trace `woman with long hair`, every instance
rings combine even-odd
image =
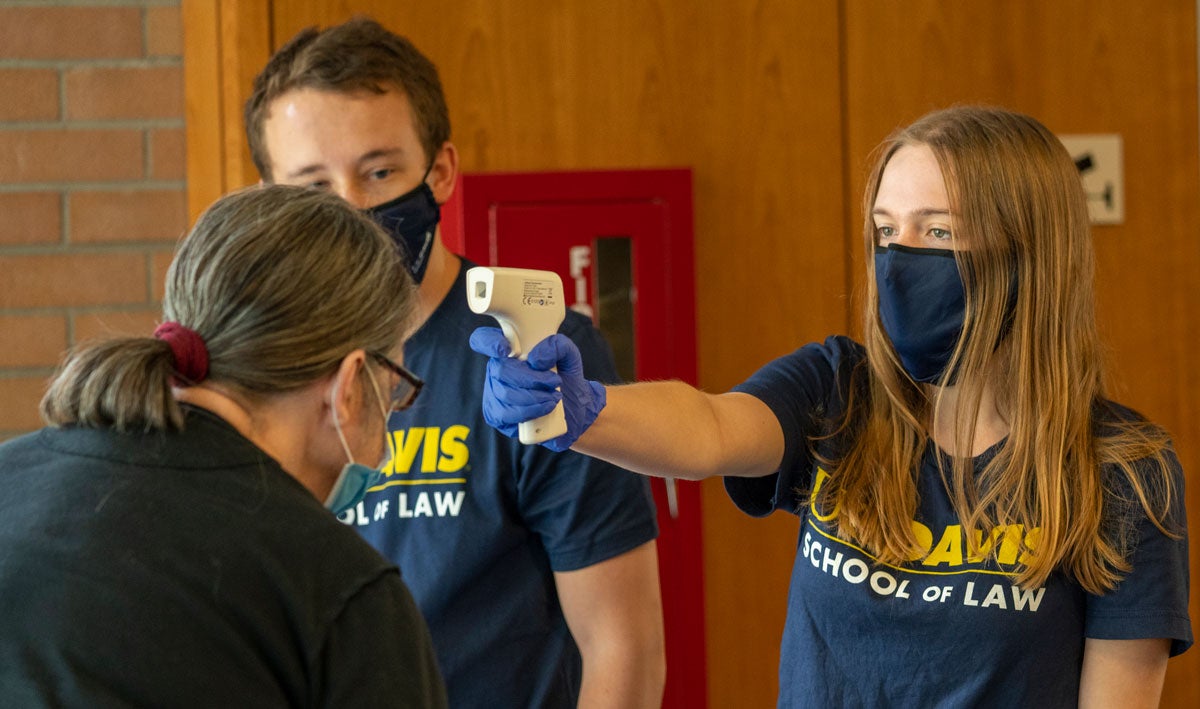
[[[837,335],[771,362],[729,394],[709,395],[676,381],[607,387],[583,380],[569,343],[552,337],[528,354],[528,363],[508,358],[504,337],[491,328],[472,335],[474,349],[492,357],[483,407],[491,424],[507,432],[563,399],[570,430],[547,445],[578,450],[647,474],[696,479],[722,475],[733,502],[753,516],[784,509],[802,519],[780,663],[780,706],[1157,706],[1168,657],[1191,645],[1182,473],[1165,431],[1106,398],[1094,307],[1094,256],[1083,188],[1072,159],[1052,133],[1031,117],[995,108],[957,107],[929,114],[890,137],[880,148],[864,197],[866,292],[862,344]]]

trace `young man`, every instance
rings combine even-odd
[[[660,706],[665,673],[653,503],[644,481],[618,468],[572,453],[556,454],[501,437],[483,422],[480,406],[486,359],[470,351],[467,340],[475,327],[492,321],[468,311],[464,272],[471,265],[444,248],[438,229],[439,206],[452,195],[459,157],[449,138],[448,113],[435,67],[407,41],[368,19],[358,18],[333,28],[302,31],[272,57],[258,78],[246,107],[246,127],[252,155],[264,181],[304,185],[333,192],[370,213],[393,235],[409,257],[409,268],[419,285],[420,324],[405,346],[405,364],[426,381],[427,398],[390,421],[398,455],[385,478],[344,520],[399,566],[430,627],[452,706]],[[587,319],[570,311],[561,331],[579,344],[591,377],[612,380],[616,375],[607,346]]]

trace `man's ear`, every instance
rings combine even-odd
[[[446,140],[437,152],[430,171],[429,179],[435,200],[439,204],[445,204],[452,196],[456,183],[459,166],[459,160],[456,148],[452,142]]]

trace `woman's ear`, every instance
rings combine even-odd
[[[356,422],[362,410],[362,400],[363,392],[360,374],[365,367],[366,355],[364,350],[358,348],[344,357],[331,377],[329,385],[327,402],[330,406],[331,415],[336,410],[337,420],[343,427],[351,422]]]
[[[457,150],[452,142],[447,141],[442,144],[435,156],[430,172],[430,186],[437,204],[445,204],[451,197],[455,189],[459,164]]]

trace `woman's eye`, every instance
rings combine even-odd
[[[930,235],[939,240],[946,240],[951,237],[951,233],[949,230],[940,228],[932,228],[930,231]]]
[[[877,226],[877,232],[880,238],[885,238],[883,239],[891,238],[895,236],[895,228],[891,226]]]
[[[307,187],[311,189],[322,190],[329,190],[330,183],[326,180],[317,180],[307,184]]]
[[[372,180],[383,180],[388,178],[394,171],[390,168],[379,169],[371,171],[370,176]]]

